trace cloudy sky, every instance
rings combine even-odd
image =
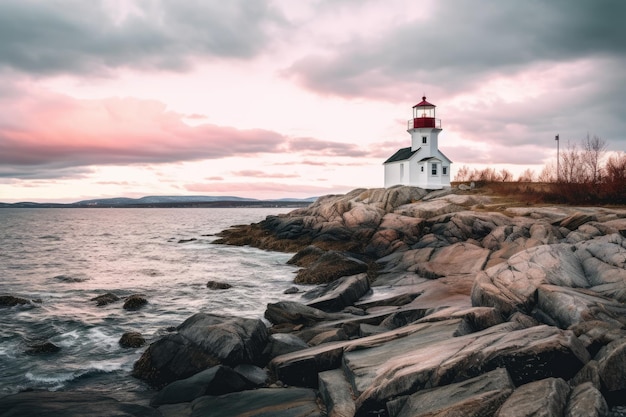
[[[452,175],[460,166],[507,168],[517,174],[528,168],[538,171],[556,157],[555,134],[560,133],[561,147],[578,142],[589,133],[605,139],[611,151],[626,150],[626,24],[626,2],[620,0],[580,1],[419,0],[0,0],[0,202],[42,201],[68,202],[97,197],[160,195],[232,195],[261,198],[304,197],[345,192],[357,187],[383,187],[383,161],[401,147],[411,146],[405,123],[424,93],[436,107],[444,129],[439,137],[440,148],[453,162]]]

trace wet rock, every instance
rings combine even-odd
[[[188,243],[193,242],[198,240],[195,238],[189,238],[187,239],[179,239],[178,241],[179,245],[181,243]]]
[[[322,321],[337,320],[345,317],[345,315],[334,313],[327,313],[321,310],[297,302],[289,301],[282,301],[268,304],[264,315],[267,320],[274,324],[290,323],[291,324],[300,324],[309,326]]]
[[[250,364],[240,364],[234,367],[234,371],[246,382],[249,387],[259,387],[265,385],[269,379],[268,373],[266,370],[254,365]]]
[[[419,417],[442,416],[492,416],[515,389],[514,385],[505,369],[497,367],[497,369],[474,378],[465,381],[444,386],[420,391],[408,397],[402,397],[387,403],[387,408],[391,417]]]
[[[142,295],[138,294],[134,294],[126,298],[123,307],[126,310],[137,310],[141,308],[147,304],[148,302],[146,298]]]
[[[33,391],[24,392],[0,398],[0,416],[41,417],[39,416],[54,417],[112,416],[143,417],[158,417],[162,415],[156,410],[149,407],[131,403],[121,402],[113,398],[91,392],[64,392]]]
[[[206,395],[220,395],[233,392],[242,391],[248,387],[246,381],[230,367],[219,365],[200,372],[188,378],[172,382],[159,391],[151,400],[150,405],[155,406],[166,404],[174,404],[184,402],[190,402],[199,397]]]
[[[328,312],[335,312],[343,310],[346,307],[352,305],[370,290],[369,280],[366,273],[351,276],[343,277],[325,286],[320,291],[316,292],[316,298],[311,301],[307,302],[307,305]]]
[[[120,300],[120,298],[116,295],[112,293],[107,293],[91,298],[90,301],[96,301],[96,305],[99,306],[104,306]]]
[[[328,251],[321,256],[307,268],[299,271],[296,276],[294,282],[301,284],[320,284],[332,282],[341,277],[359,274],[367,271],[367,264],[353,257],[334,251]]]
[[[495,417],[522,417],[526,416],[547,417],[558,417],[563,416],[570,390],[569,386],[562,378],[548,378],[528,383],[516,389],[504,403],[495,415]]]
[[[50,341],[29,345],[26,351],[27,354],[31,355],[46,354],[55,353],[61,350],[61,348]]]
[[[297,287],[290,287],[283,291],[283,294],[296,294],[300,292],[300,289]]]
[[[29,300],[23,298],[10,295],[0,295],[0,307],[12,307],[17,305],[21,305],[30,304]]]
[[[125,332],[121,337],[119,341],[119,345],[124,348],[137,348],[143,346],[146,342],[145,338],[143,337],[141,333],[137,332]]]
[[[300,338],[292,334],[284,333],[277,333],[269,336],[269,340],[263,353],[264,361],[267,362],[271,361],[275,357],[308,348],[308,344]]]
[[[213,355],[181,335],[177,333],[167,335],[152,343],[133,366],[132,376],[145,381],[153,387],[160,388],[174,381],[187,378],[203,370],[220,364],[220,360]]]
[[[153,386],[162,386],[179,379],[183,379],[210,367],[221,364],[232,366],[244,363],[256,363],[261,361],[261,355],[268,339],[268,332],[262,320],[252,319],[227,317],[202,313],[198,313],[185,320],[177,329],[177,333],[167,335],[151,344],[134,366],[133,376],[145,380]]]
[[[208,289],[215,290],[224,290],[232,288],[232,285],[231,285],[227,283],[215,281],[208,281],[206,285]]]

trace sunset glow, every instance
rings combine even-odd
[[[528,168],[538,171],[555,157],[554,135],[560,133],[561,145],[578,142],[589,133],[606,139],[610,151],[626,150],[625,90],[626,30],[622,24],[626,3],[616,0],[605,2],[492,2],[479,8],[469,0],[411,2],[407,0],[336,1],[238,0],[228,2],[183,0],[178,2],[129,0],[5,0],[0,3],[0,175],[0,202],[72,202],[89,198],[156,195],[233,195],[258,198],[302,198],[346,191],[357,187],[383,187],[383,161],[399,148],[411,145],[405,122],[411,117],[411,108],[425,94],[436,107],[443,124],[438,146],[453,162],[452,177],[460,166],[506,168],[517,175]]]

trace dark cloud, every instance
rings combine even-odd
[[[284,24],[281,15],[264,0],[234,0],[226,2],[191,0],[180,2],[161,0],[139,3],[140,9],[130,9],[126,15],[117,15],[106,5],[113,3],[100,0],[3,0],[0,4],[0,66],[35,74],[78,73],[105,73],[110,69],[120,67],[145,69],[184,70],[199,56],[206,58],[249,58],[259,53],[269,42],[268,30],[273,26]]]
[[[626,2],[613,0],[600,3],[585,1],[572,3],[564,0],[545,2],[538,0],[505,3],[495,0],[482,1],[480,6],[470,0],[437,2],[434,15],[425,20],[418,20],[397,26],[378,39],[351,39],[325,55],[306,56],[294,63],[290,73],[311,89],[328,94],[351,96],[386,96],[396,100],[409,94],[415,98],[415,92],[406,90],[407,87],[452,90],[469,87],[493,75],[514,72],[535,62],[553,62],[590,57],[623,57],[626,52],[626,26],[621,22],[626,14]]]

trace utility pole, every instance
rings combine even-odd
[[[559,135],[558,133],[555,137],[555,139],[557,143],[557,183],[561,182],[560,181],[560,175],[559,162],[560,158],[559,157]]]

